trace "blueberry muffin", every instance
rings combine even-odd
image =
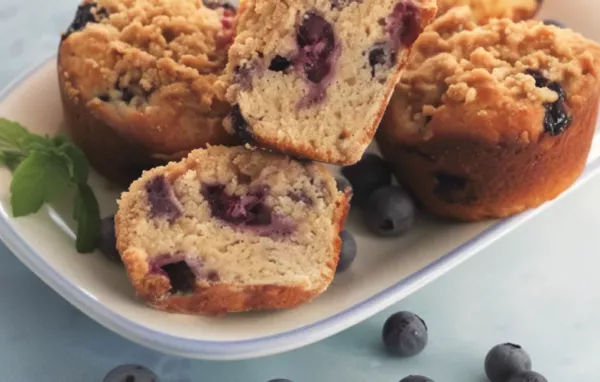
[[[208,2],[204,6],[200,0],[86,0],[79,6],[72,24],[63,35],[58,58],[58,72],[67,130],[76,144],[82,148],[95,168],[111,180],[127,185],[141,174],[142,170],[186,155],[190,150],[212,144],[236,144],[235,140],[222,127],[223,118],[229,114],[231,108],[225,98],[225,91],[218,80],[227,64],[227,52],[235,33],[235,9],[226,3]]]
[[[358,161],[371,141],[412,43],[435,15],[435,0],[329,0],[269,1],[247,0],[239,16],[237,36],[229,52],[227,75],[230,84],[226,97],[234,105],[231,117],[226,124],[227,129],[254,146],[276,150],[297,156],[335,164],[352,164]]]
[[[478,22],[483,23],[492,18],[509,18],[518,21],[529,19],[534,17],[541,5],[542,0],[438,0],[437,4],[439,9],[438,16],[444,14],[454,7],[469,6],[472,11],[472,17]]]
[[[484,26],[475,26],[470,9],[462,7],[450,11],[433,22],[423,33],[415,44],[411,56],[378,131],[377,140],[384,157],[392,163],[397,178],[405,185],[433,212],[443,216],[465,220],[506,217],[537,206],[556,197],[573,183],[584,168],[596,125],[600,90],[599,72],[599,45],[570,30],[545,25],[537,21],[514,22],[508,19],[494,20]]]
[[[301,162],[281,155],[235,147],[212,146],[194,151],[183,161],[148,171],[122,195],[116,217],[117,246],[132,282],[139,296],[155,308],[174,312],[215,315],[251,310],[291,308],[310,300],[324,291],[333,279],[340,251],[340,235],[348,208],[349,194],[338,191],[335,180],[324,166],[310,162]]]

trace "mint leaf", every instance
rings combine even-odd
[[[89,174],[89,170],[87,160],[85,155],[80,149],[69,143],[65,143],[59,148],[60,152],[65,158],[68,162],[71,175],[74,183],[80,184],[87,183],[88,178]]]
[[[0,164],[1,164],[9,168],[9,170],[14,171],[21,162],[25,159],[25,155],[16,152],[12,152],[8,151],[10,152],[0,152]]]
[[[74,208],[75,214],[75,218],[78,224],[77,229],[76,248],[78,252],[83,253],[93,252],[96,247],[100,236],[100,217],[99,206],[92,189],[86,184],[79,184]]]
[[[10,121],[4,118],[0,118],[0,149],[7,149],[20,150],[22,147],[22,143],[25,138],[31,134],[23,127],[23,126],[16,122]]]
[[[52,200],[66,190],[69,184],[69,173],[65,162],[62,158],[58,158],[43,152],[34,151],[16,167],[10,187],[11,197],[11,204],[14,217],[24,216],[38,211],[42,207],[44,203]]]

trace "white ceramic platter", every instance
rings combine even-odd
[[[358,215],[351,214],[347,228],[356,235],[360,254],[350,271],[336,278],[330,289],[315,301],[297,309],[279,312],[239,314],[221,318],[213,318],[168,314],[151,309],[136,299],[122,268],[109,262],[101,255],[80,255],[75,252],[69,205],[55,205],[29,217],[14,219],[10,215],[9,193],[10,173],[2,168],[0,172],[0,237],[20,260],[63,297],[99,323],[133,341],[169,353],[201,359],[239,359],[269,355],[301,347],[337,333],[373,315],[417,290],[462,262],[539,212],[540,208],[504,221],[463,224],[442,222],[419,217],[415,228],[403,238],[384,240],[374,237],[362,229]],[[0,116],[18,121],[37,133],[53,134],[60,130],[62,116],[54,59],[50,59],[18,80],[0,95]],[[593,38],[600,36],[600,31],[595,25],[600,3],[582,0],[573,0],[567,4],[557,1],[548,3],[543,12],[556,16]],[[92,184],[99,198],[104,217],[113,213],[119,190],[113,188],[104,180],[93,174]],[[586,171],[572,190],[600,172],[600,139],[596,139]]]

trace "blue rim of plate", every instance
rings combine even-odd
[[[215,360],[225,360],[244,359],[275,354],[295,349],[331,336],[374,315],[434,280],[553,204],[549,202],[537,208],[498,222],[489,227],[478,235],[418,271],[365,300],[341,312],[307,325],[277,334],[252,339],[229,341],[216,341],[196,340],[174,336],[139,325],[104,306],[94,296],[84,289],[64,278],[54,269],[26,242],[21,239],[19,233],[10,223],[6,211],[1,209],[2,217],[0,221],[0,238],[14,254],[38,276],[64,298],[90,317],[109,329],[133,341],[157,350],[187,357]],[[0,102],[4,101],[21,83],[56,58],[52,55],[11,81],[0,93]],[[573,191],[600,172],[600,156],[588,163],[584,171],[574,185],[562,194],[561,197]]]

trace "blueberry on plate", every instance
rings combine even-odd
[[[399,381],[402,382],[434,382],[433,380],[424,376],[413,375],[406,377]]]
[[[360,161],[353,165],[342,168],[342,173],[349,181],[352,187],[353,192],[352,205],[360,205],[364,204],[373,192],[382,187],[390,185],[392,180],[392,173],[388,163],[384,161],[381,157],[371,153],[366,153]]]
[[[506,382],[514,375],[526,371],[530,371],[532,367],[531,359],[527,352],[518,345],[510,343],[505,343],[494,346],[487,354],[484,365],[486,375],[491,382]]]
[[[355,240],[353,236],[350,232],[346,231],[342,231],[340,234],[341,244],[341,248],[339,256],[339,261],[337,267],[336,272],[342,272],[348,269],[356,258],[357,250],[357,245]]]
[[[510,382],[548,382],[546,378],[540,374],[536,372],[532,371],[526,371],[514,375],[507,381]]]
[[[159,382],[158,377],[151,371],[143,366],[126,364],[117,367],[110,371],[104,378],[103,382]]]
[[[103,254],[110,260],[117,263],[122,263],[120,255],[116,247],[116,237],[115,230],[114,215],[106,218],[102,219],[100,229],[100,238],[98,243],[98,247]]]
[[[374,233],[380,236],[391,237],[402,235],[410,229],[414,223],[415,209],[414,203],[405,191],[398,187],[392,186],[387,186],[376,191],[368,198],[363,212],[366,226]]]
[[[542,21],[545,25],[549,25],[554,26],[561,28],[565,28],[566,27],[565,24],[559,21],[550,19],[546,19]]]
[[[417,315],[410,312],[403,311],[394,314],[387,319],[383,327],[382,334],[382,338],[387,351],[393,354],[403,357],[411,357],[421,352],[426,347],[428,340],[428,329],[424,321]]]

